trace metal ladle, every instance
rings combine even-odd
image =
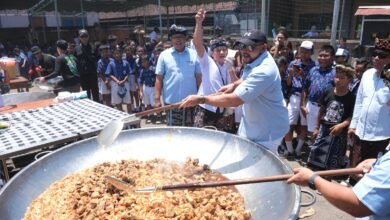
[[[156,113],[175,108],[177,108],[180,106],[181,102],[173,104],[164,106],[145,111],[132,114],[124,118],[118,119],[113,120],[107,124],[99,134],[98,133],[97,140],[99,146],[103,147],[107,147],[111,145],[116,139],[123,128],[123,127],[126,122],[130,122],[138,119],[144,116],[145,116]]]

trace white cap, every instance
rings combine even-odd
[[[338,48],[336,52],[335,56],[347,56],[345,57],[349,56],[349,54],[348,50],[342,48]]]
[[[312,50],[313,49],[313,45],[314,45],[312,41],[306,41],[308,40],[304,41],[303,41],[300,46],[300,47],[308,50]]]

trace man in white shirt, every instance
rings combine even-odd
[[[209,95],[217,93],[221,87],[232,82],[232,77],[235,77],[233,81],[239,80],[235,75],[233,67],[224,61],[228,53],[228,49],[226,41],[221,39],[216,39],[211,41],[210,49],[211,57],[207,52],[203,43],[203,31],[202,24],[206,16],[206,12],[201,8],[195,16],[196,24],[193,39],[193,44],[198,56],[197,56],[202,74],[202,83],[201,83],[198,91],[198,95]],[[196,127],[213,126],[220,130],[225,129],[225,124],[223,118],[223,108],[219,108],[211,105],[201,104],[196,107],[195,111],[194,126]]]
[[[349,129],[349,137],[354,137],[354,142],[352,161],[353,164],[357,164],[358,162],[368,158],[376,158],[378,154],[383,152],[390,138],[390,74],[389,70],[390,64],[390,39],[377,39],[375,43],[375,50],[372,59],[374,68],[368,69],[363,75],[357,94],[353,116]]]

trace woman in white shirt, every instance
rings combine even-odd
[[[234,68],[230,63],[225,61],[228,51],[227,42],[221,39],[211,40],[210,51],[211,58],[208,54],[203,43],[203,29],[202,24],[206,15],[206,11],[201,8],[195,16],[196,24],[193,39],[193,44],[197,54],[202,74],[202,82],[198,91],[198,95],[204,96],[217,93],[220,88],[238,79],[235,74]],[[194,126],[196,127],[213,126],[220,130],[226,129],[227,124],[224,121],[224,109],[205,104],[201,104],[196,107],[195,113]]]

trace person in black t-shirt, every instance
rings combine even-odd
[[[353,80],[354,71],[351,67],[340,65],[336,65],[336,74],[334,79],[335,87],[328,90],[323,94],[320,100],[321,107],[318,119],[317,126],[314,130],[313,134],[316,138],[313,145],[312,144],[308,160],[308,165],[316,168],[325,169],[333,169],[342,168],[345,164],[345,156],[347,141],[347,131],[352,117],[355,100],[355,96],[349,91],[349,83]]]
[[[98,61],[95,47],[89,40],[89,35],[86,29],[80,29],[79,34],[80,44],[76,45],[75,49],[76,57],[78,61],[78,70],[79,70],[82,89],[87,92],[89,98],[93,98],[94,101],[99,102],[98,79],[96,72],[97,68],[97,61]]]
[[[30,77],[32,77],[36,76],[40,77],[48,75],[54,71],[55,61],[55,57],[49,54],[43,53],[39,47],[38,46],[34,46],[30,49],[33,55],[33,61],[29,71]]]
[[[40,77],[39,80],[42,84],[46,80],[62,75],[63,79],[58,85],[62,87],[62,91],[76,92],[80,92],[80,78],[77,67],[77,61],[74,56],[69,56],[67,52],[68,44],[65,40],[60,40],[56,41],[57,51],[59,55],[55,60],[55,67],[54,72],[44,77]]]

